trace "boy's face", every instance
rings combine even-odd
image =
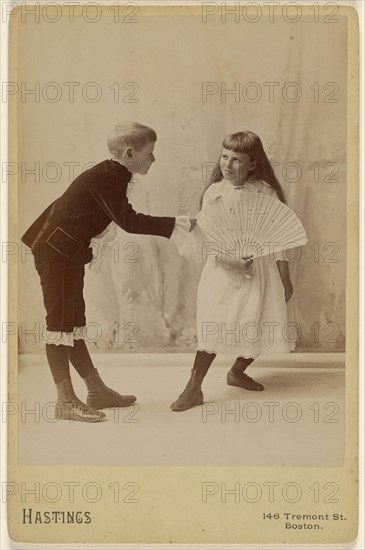
[[[147,174],[150,167],[155,160],[153,153],[155,145],[155,142],[150,142],[144,147],[138,151],[130,147],[130,153],[128,161],[128,169],[133,173],[138,173],[143,175]]]

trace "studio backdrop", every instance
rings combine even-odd
[[[11,168],[18,171],[18,238],[49,203],[59,196],[80,172],[109,157],[106,141],[110,129],[121,120],[135,120],[154,128],[158,135],[155,151],[156,160],[146,177],[137,175],[130,184],[129,198],[135,210],[156,215],[197,214],[200,195],[220,152],[224,135],[246,129],[258,133],[286,195],[288,205],[297,213],[307,231],[309,244],[288,256],[295,293],[289,305],[290,334],[297,333],[299,351],[343,351],[345,346],[346,270],[346,24],[341,19],[334,25],[303,16],[297,21],[282,20],[273,25],[263,15],[255,21],[230,16],[202,18],[200,12],[184,18],[173,8],[167,17],[157,10],[137,14],[127,22],[109,15],[93,21],[80,17],[60,19],[54,23],[18,21],[19,47],[13,62],[17,64],[17,139],[17,165]],[[108,244],[109,253],[98,272],[86,268],[85,287],[89,344],[94,351],[195,351],[196,342],[195,322],[197,287],[202,266],[179,256],[174,243],[166,239],[128,234],[118,227],[115,239]],[[39,352],[45,347],[41,336],[45,323],[41,289],[31,256],[19,241],[17,251],[19,255],[19,342],[21,352]]]

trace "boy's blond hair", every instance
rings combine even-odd
[[[120,159],[122,156],[123,152],[126,147],[132,147],[136,150],[139,151],[149,143],[157,140],[156,132],[152,129],[136,122],[125,121],[117,124],[113,129],[108,137],[107,144],[110,152],[115,158]]]

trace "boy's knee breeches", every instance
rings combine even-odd
[[[86,325],[85,310],[85,304],[83,294],[84,278],[85,270],[84,263],[60,259],[56,257],[50,258],[34,255],[35,265],[40,278],[42,289],[44,303],[46,311],[46,327],[48,331],[67,332],[73,332],[75,327],[82,327]]]

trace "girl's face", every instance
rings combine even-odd
[[[249,172],[255,168],[256,163],[255,161],[251,161],[248,155],[244,153],[239,153],[223,148],[220,160],[220,168],[225,179],[235,186],[242,186],[248,178]]]

